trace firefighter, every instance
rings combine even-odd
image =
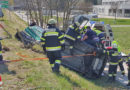
[[[130,55],[129,53],[128,58],[126,63],[128,67],[128,82],[127,86],[130,86]]]
[[[2,50],[2,48],[1,41],[0,41],[0,61],[3,61]],[[0,36],[0,40],[3,40],[2,39]]]
[[[89,44],[95,47],[97,47],[96,42],[100,41],[99,40],[99,38],[97,36],[96,32],[93,31],[90,26],[87,26],[87,31],[82,40],[83,41],[84,41]]]
[[[45,32],[43,32],[41,40],[41,43],[43,47],[43,49],[47,54],[47,58],[48,56],[50,64],[52,68],[52,71],[58,73],[61,71],[59,71],[62,57],[61,54],[61,50],[64,50],[65,49],[65,45],[64,42],[65,44],[64,36],[58,28],[56,28],[56,23],[57,23],[55,19],[51,19],[48,21],[48,25],[46,26],[48,26],[45,30]]]
[[[108,69],[109,77],[108,82],[110,82],[115,81],[116,77],[117,70],[118,62],[121,58],[120,54],[119,56],[120,51],[120,47],[117,42],[118,41],[113,41],[112,43],[112,47],[113,49],[109,51],[110,60],[109,65],[109,71]]]
[[[33,26],[37,25],[35,21],[36,20],[32,20],[31,19],[30,24],[29,26]]]
[[[81,34],[81,30],[79,29],[80,23],[76,22],[72,25],[70,25],[65,35],[66,40],[69,42],[70,46],[69,49],[70,47],[70,54],[73,55],[73,47],[76,40],[80,40],[81,39],[81,35],[79,34]]]
[[[102,31],[98,30],[97,28],[93,28],[93,31],[95,31],[98,37],[101,39],[104,37],[104,33],[103,35]]]

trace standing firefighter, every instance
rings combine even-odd
[[[41,43],[43,47],[43,49],[47,54],[47,58],[48,56],[52,69],[52,71],[55,72],[59,73],[60,71],[59,72],[62,57],[61,54],[61,49],[64,49],[65,48],[64,39],[64,35],[62,35],[62,34],[58,28],[56,28],[56,22],[57,24],[56,20],[52,19],[51,18],[48,22],[48,28],[44,30],[46,31],[44,32],[43,32],[41,40]]]
[[[120,52],[120,47],[117,42],[118,41],[113,41],[112,43],[112,47],[113,49],[109,52],[110,60],[109,65],[109,69],[108,74],[109,72],[109,77],[108,81],[110,82],[115,81],[117,70],[118,62],[121,58],[119,54]]]
[[[130,86],[130,55],[129,53],[127,61],[128,71],[128,82],[127,86]]]
[[[81,39],[80,33],[81,33],[79,28],[80,24],[81,23],[75,22],[73,25],[69,26],[67,33],[65,35],[66,40],[69,42],[70,46],[69,49],[70,47],[70,54],[73,55],[73,49],[74,43],[77,39]]]
[[[0,61],[3,61],[2,50],[2,48],[1,41],[0,41]],[[0,40],[3,40],[2,39],[0,36]]]

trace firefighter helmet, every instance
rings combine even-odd
[[[48,22],[48,24],[56,24],[58,22],[54,19],[50,19]]]

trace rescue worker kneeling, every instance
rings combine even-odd
[[[120,54],[119,56],[120,51],[120,47],[117,42],[118,41],[113,41],[112,43],[112,47],[113,49],[109,52],[110,60],[109,65],[109,69],[108,74],[109,72],[109,77],[108,82],[112,82],[115,81],[116,77],[117,70],[118,62],[121,58]]]
[[[48,56],[52,69],[52,71],[55,72],[59,73],[60,71],[59,72],[62,57],[61,54],[61,49],[65,49],[65,45],[64,36],[58,28],[56,28],[56,22],[57,24],[56,20],[52,19],[51,18],[48,22],[48,28],[45,29],[45,32],[43,32],[41,40],[41,43],[43,47],[43,49],[47,54],[47,58]]]

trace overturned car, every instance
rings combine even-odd
[[[65,43],[66,47],[64,51],[62,51],[62,56],[66,57],[62,59],[62,65],[66,66],[68,68],[76,71],[83,74],[85,77],[92,78],[96,78],[100,77],[106,65],[107,60],[108,58],[107,54],[107,50],[104,48],[106,48],[108,44],[100,43],[97,51],[94,50],[94,47],[91,46],[82,41],[76,41],[74,45],[74,51],[73,56],[69,56],[71,55],[70,52],[69,46],[70,46],[68,42],[67,43],[67,39]],[[43,31],[44,33],[44,29],[41,28],[37,26],[33,26],[35,27],[29,27],[24,30],[26,31],[17,32],[16,34],[16,38],[17,38],[21,41],[22,41],[24,45],[34,45],[36,41],[39,41],[42,34]],[[109,31],[111,31],[111,27],[108,25],[102,25],[103,27],[103,32],[106,33]],[[112,37],[108,34],[104,34],[106,35],[105,38],[109,37],[109,36]],[[87,24],[88,22],[89,21],[84,22]],[[112,41],[108,40],[107,41],[111,42]],[[106,39],[104,39],[105,42]]]

